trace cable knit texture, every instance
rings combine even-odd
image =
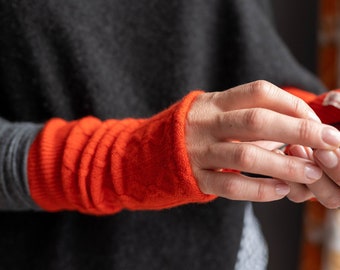
[[[85,213],[100,214],[109,214],[118,212],[123,209],[137,210],[142,209],[161,209],[194,202],[204,202],[212,200],[214,196],[203,194],[198,187],[197,183],[192,174],[185,143],[185,121],[187,112],[192,102],[201,92],[196,90],[178,103],[152,118],[144,119],[107,120],[103,122],[93,117],[86,117],[77,121],[67,122],[58,118],[50,120],[34,142],[29,152],[29,181],[32,197],[42,208],[49,211],[68,210],[77,210]]]

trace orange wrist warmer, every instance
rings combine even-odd
[[[186,116],[192,102],[201,92],[196,90],[168,109],[149,119],[107,120],[103,122],[93,117],[86,117],[77,121],[67,122],[58,118],[50,120],[44,127],[31,146],[28,159],[28,174],[31,196],[38,205],[47,211],[76,210],[81,212],[100,215],[116,213],[123,209],[138,210],[162,209],[193,202],[208,202],[216,197],[202,194],[192,173],[185,143],[185,124]]]

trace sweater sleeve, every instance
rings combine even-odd
[[[28,159],[28,174],[30,190],[33,200],[42,208],[48,211],[74,210],[90,214],[100,215],[117,213],[123,209],[136,210],[155,210],[167,208],[189,203],[201,203],[213,200],[214,196],[202,194],[192,173],[185,143],[185,121],[188,110],[192,102],[201,92],[195,91],[173,106],[149,119],[131,119],[102,121],[93,117],[88,117],[75,121],[69,122],[59,119],[51,119],[44,127],[31,146]]]
[[[10,122],[0,118],[0,197],[0,210],[9,210],[13,211],[18,210],[30,210],[34,209],[36,210],[40,209],[34,202],[31,197],[29,190],[27,176],[27,157],[29,150],[29,148],[32,142],[41,128],[40,124]]]

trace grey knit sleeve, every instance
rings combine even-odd
[[[31,198],[28,185],[27,172],[27,160],[29,148],[35,137],[40,130],[42,126],[37,124],[29,123],[12,123],[0,118],[0,210],[39,210],[39,208]]]

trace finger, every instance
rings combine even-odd
[[[207,130],[210,130],[212,136],[219,140],[227,140],[236,139],[244,141],[255,140],[266,140],[282,142],[292,144],[301,144],[315,148],[326,149],[333,149],[340,146],[340,132],[335,128],[329,125],[321,124],[311,120],[296,118],[265,109],[259,108],[253,109],[244,109],[213,115]]]
[[[340,162],[339,164],[340,156],[340,150],[339,148],[333,151],[325,150],[319,150],[319,149],[314,151],[314,158],[316,162],[324,171],[328,176],[333,181],[339,186],[340,186]]]
[[[340,207],[340,187],[336,184],[325,174],[324,174],[322,178],[314,183],[306,186],[308,186],[308,187],[321,204],[330,209],[336,209]]]
[[[266,175],[276,178],[293,182],[306,183],[311,183],[321,178],[322,170],[310,161],[296,157],[286,156],[272,152],[255,145],[247,143],[229,143],[217,143],[210,145],[203,150],[198,161],[199,168],[210,169],[228,168],[250,173]]]
[[[272,201],[281,199],[289,193],[289,186],[280,180],[265,178],[253,178],[234,173],[224,173],[206,170],[201,170],[199,177],[201,190],[207,194],[213,194],[222,197],[234,200],[244,200],[260,202]]]
[[[294,202],[299,203],[309,200],[315,197],[313,193],[310,191],[306,185],[294,183],[289,183],[290,189],[290,191],[288,195],[287,196],[288,199]]]
[[[313,110],[301,99],[289,93],[266,81],[261,80],[238,86],[227,91],[214,93],[213,101],[222,111],[226,111],[249,108],[258,107],[265,108],[285,114],[297,117],[309,119],[319,122],[321,122]]]
[[[289,145],[287,149],[288,154],[294,156],[302,158],[312,160],[310,161],[314,161],[313,152],[311,148],[310,147],[306,147],[301,145]]]
[[[340,207],[340,189],[329,176],[330,174],[335,180],[339,173],[339,169],[337,169],[333,159],[333,154],[339,156],[339,151],[337,150],[334,154],[333,151],[320,150],[316,150],[315,153],[309,148],[297,145],[290,147],[290,153],[303,158],[315,160],[325,172],[321,178],[321,179],[314,183],[306,186],[312,192],[319,202],[328,208],[334,209]],[[302,190],[301,185],[297,188],[295,183],[295,186],[290,185],[291,191],[288,197],[294,201],[301,199],[303,199],[303,195],[304,191]],[[318,161],[318,157],[323,160],[326,165],[332,167],[331,169],[325,167]],[[329,157],[327,152],[331,152],[331,156]]]
[[[312,192],[308,189],[306,185],[296,183],[289,182],[287,183],[290,187],[290,191],[288,195],[287,196],[288,199],[294,202],[299,203],[309,200],[315,197]],[[307,150],[302,146],[298,145],[294,146],[295,145],[292,146],[293,150],[293,154],[295,151],[295,156],[302,158],[308,159],[308,155]],[[284,153],[280,150],[275,149],[273,151],[282,155],[284,155]]]

